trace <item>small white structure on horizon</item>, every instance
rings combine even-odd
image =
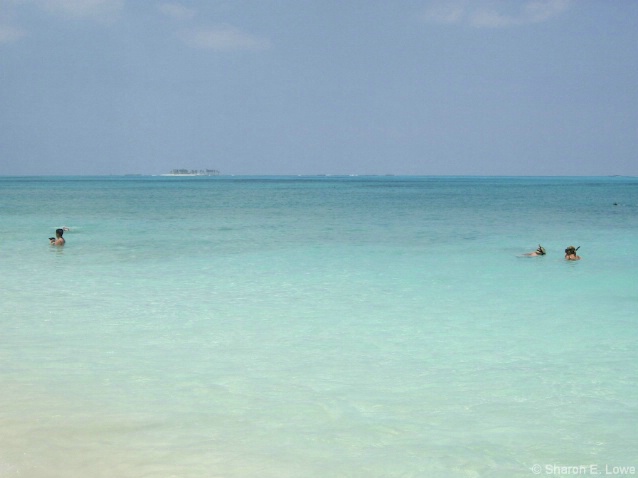
[[[182,169],[174,169],[169,172],[160,176],[217,176],[220,174],[219,170],[211,169],[196,170]]]

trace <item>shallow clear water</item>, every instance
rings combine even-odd
[[[2,269],[0,284],[0,384],[0,476],[58,477],[530,477],[535,466],[561,465],[638,466],[635,424],[638,417],[638,279],[638,178],[624,178],[220,177],[212,178],[106,177],[98,178],[0,178]],[[69,226],[65,248],[49,247],[47,239],[62,225]],[[562,251],[569,245],[581,246],[579,262],[565,262]],[[521,257],[540,243],[549,251],[546,257]]]

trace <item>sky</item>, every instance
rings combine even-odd
[[[176,168],[220,170],[222,174],[251,175],[336,174],[574,176],[638,175],[638,2],[633,0],[233,0],[0,0],[0,176],[162,174]]]

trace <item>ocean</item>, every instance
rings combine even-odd
[[[121,478],[264,478],[517,477],[607,474],[626,477],[638,472],[638,177],[122,177],[0,177],[1,262],[0,303],[0,477]],[[65,247],[50,246],[48,238],[65,225]],[[565,262],[563,250],[570,245],[579,246],[580,261]],[[541,244],[548,252],[542,257],[523,256]]]

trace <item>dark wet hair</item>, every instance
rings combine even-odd
[[[56,234],[59,234],[61,237],[63,234],[64,230],[60,228],[58,229],[56,229]]]

